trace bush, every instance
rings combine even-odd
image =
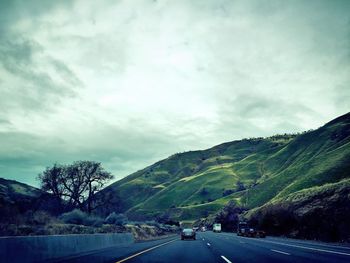
[[[128,220],[128,218],[123,214],[117,214],[114,212],[112,213],[106,217],[105,222],[109,224],[112,224],[120,226],[127,224]]]
[[[60,216],[60,218],[64,223],[71,224],[100,227],[103,223],[103,219],[99,217],[94,215],[90,215],[77,209],[72,210],[72,211],[65,213]]]
[[[223,230],[227,231],[231,231],[235,230],[237,225],[239,221],[239,215],[243,213],[244,209],[238,206],[235,202],[231,201],[216,215],[215,220],[215,222],[221,223]]]
[[[224,190],[223,195],[222,193],[223,197],[224,197],[229,195],[235,192],[233,189],[227,189],[229,190]]]
[[[71,211],[63,214],[60,217],[60,218],[64,223],[73,224],[83,225],[84,221],[87,216],[87,214],[83,212],[78,209],[75,209]]]
[[[41,225],[45,225],[53,222],[54,220],[54,219],[51,215],[46,212],[42,211],[35,211],[33,215],[33,220],[34,224]]]
[[[26,225],[24,224],[31,225],[46,225],[56,221],[56,218],[53,217],[48,213],[44,211],[38,210],[40,211],[34,211],[30,210],[26,212],[17,216],[17,218],[12,218],[14,219],[8,222],[14,223],[18,225]]]
[[[89,226],[97,227],[101,227],[103,225],[104,221],[103,219],[97,216],[91,215],[88,217],[87,217],[84,223],[84,225]]]
[[[205,196],[209,194],[208,190],[206,188],[202,188],[199,193],[201,196]]]
[[[236,184],[236,191],[241,191],[246,190],[246,188],[242,182],[238,181]]]

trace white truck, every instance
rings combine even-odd
[[[213,232],[221,232],[221,224],[219,223],[214,223],[213,226]]]

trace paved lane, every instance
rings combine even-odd
[[[181,240],[179,239],[174,242],[170,243],[152,251],[139,256],[125,262],[136,263],[144,263],[148,262],[157,263],[165,262],[174,263],[186,262],[195,263],[220,262],[220,259],[212,252],[210,247],[202,240]]]
[[[182,241],[178,240],[145,254],[133,258],[125,262],[139,263],[164,262],[210,262],[233,263],[253,262],[266,263],[282,262],[291,263],[297,262],[320,263],[332,262],[337,263],[350,262],[350,247],[330,245],[324,243],[301,241],[289,239],[277,238],[270,238],[262,239],[238,237],[234,234],[230,233],[218,233],[206,232],[197,234],[197,241]]]
[[[98,251],[77,257],[60,261],[61,262],[92,262],[96,263],[101,262],[107,262],[114,263],[118,262],[135,263],[158,263],[162,262],[177,263],[207,263],[211,262],[228,263],[240,263],[247,262],[252,263],[256,262],[263,263],[292,263],[296,262],[301,263],[350,263],[350,247],[346,246],[340,246],[324,243],[297,240],[281,238],[269,238],[263,239],[239,237],[232,233],[223,233],[201,232],[197,234],[197,241],[187,240],[182,242],[178,236],[163,240],[154,241],[134,244],[123,248],[112,248]]]
[[[165,239],[143,242],[136,243],[123,247],[113,247],[101,250],[92,251],[84,254],[76,255],[72,257],[64,258],[57,260],[49,261],[52,263],[87,263],[91,262],[92,263],[96,263],[115,262],[121,259],[126,258],[129,256],[148,249],[173,240],[179,240],[177,235]]]
[[[235,234],[225,233],[216,234],[209,232],[203,235],[203,236],[207,242],[212,243],[213,248],[217,249],[217,253],[221,253],[228,259],[233,262],[239,263],[240,262],[340,262],[350,262],[350,248],[341,246],[329,245],[323,243],[296,241],[290,239],[274,238],[261,239],[238,237]]]

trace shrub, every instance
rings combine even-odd
[[[236,191],[241,191],[246,190],[246,188],[242,182],[238,181],[236,184]]]
[[[112,213],[106,217],[105,222],[109,224],[112,224],[121,226],[127,224],[128,220],[128,218],[123,214],[118,214],[114,212]]]
[[[23,224],[32,225],[45,225],[54,222],[56,219],[53,217],[48,213],[44,211],[38,210],[40,211],[34,211],[30,210],[26,212],[17,216],[17,218],[12,218],[14,219],[8,222],[14,223],[18,225],[25,225]]]
[[[103,224],[103,220],[99,217],[94,215],[90,215],[77,209],[72,210],[72,211],[65,213],[60,216],[60,218],[64,223],[80,225],[91,226],[99,227]]]
[[[223,197],[227,196],[235,192],[234,190],[230,189],[226,190],[225,190],[222,195],[223,195]]]
[[[103,225],[104,221],[103,219],[99,217],[94,215],[91,215],[87,217],[84,222],[84,225],[89,226],[97,227],[101,227]]]
[[[199,193],[201,196],[205,196],[208,195],[209,192],[208,191],[206,188],[202,188]]]
[[[244,209],[238,206],[235,202],[231,201],[216,215],[215,220],[216,222],[221,223],[223,229],[227,231],[231,231],[235,230],[237,225],[239,221],[239,215],[243,213]]]
[[[42,211],[35,211],[33,215],[33,223],[36,224],[41,225],[45,225],[50,223],[54,221],[54,219],[51,215],[46,212]]]
[[[64,223],[73,224],[83,225],[85,219],[88,215],[87,214],[83,212],[78,209],[75,209],[71,211],[63,214],[60,217],[60,218]]]

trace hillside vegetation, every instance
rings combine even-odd
[[[3,223],[7,224],[10,223],[17,223],[20,216],[24,216],[28,213],[38,212],[41,211],[45,211],[53,215],[58,215],[58,201],[50,195],[39,189],[13,180],[9,180],[0,178],[0,225]]]
[[[42,192],[38,189],[34,187],[12,180],[5,180],[7,179],[0,178],[0,198],[1,200],[5,200],[12,203],[20,200],[21,201],[30,200],[34,198],[36,198],[42,194]]]
[[[7,180],[0,177],[0,210],[1,212],[0,217],[0,221],[6,218],[6,219],[13,214],[23,213],[30,207],[34,206],[38,199],[43,193],[43,192],[38,189],[22,183],[12,180]]]
[[[176,233],[178,227],[164,224],[152,221],[144,222],[130,222],[126,216],[122,214],[112,213],[105,217],[102,217],[96,214],[88,214],[77,209],[64,213],[59,208],[59,203],[52,195],[48,194],[37,188],[12,180],[0,178],[0,236],[50,235],[77,234],[114,233],[131,232],[136,240],[144,240],[153,239],[158,237]]]
[[[339,182],[326,184],[305,189],[274,199],[262,206],[258,208],[250,210],[245,216],[251,223],[261,229],[266,230],[269,234],[282,235],[287,235],[291,237],[323,240],[328,241],[337,241],[350,242],[350,229],[349,225],[350,209],[350,179],[344,179]]]
[[[265,230],[270,234],[287,235],[293,237],[339,241],[349,241],[350,231],[348,220],[350,216],[350,112],[315,130],[293,135],[287,134],[261,138],[246,139],[225,143],[206,150],[178,153],[130,175],[98,192],[96,198],[104,204],[90,215],[85,215],[84,212],[75,210],[62,214],[60,207],[62,200],[42,190],[12,180],[0,179],[0,235],[16,235],[113,232],[124,231],[141,232],[140,236],[148,236],[154,233],[171,233],[174,229],[164,226],[179,221],[191,224],[196,221],[200,225],[210,225],[215,221],[223,223],[223,227],[232,231],[239,220],[245,218],[253,225]],[[155,222],[146,227],[138,230],[137,225],[142,221]],[[136,229],[125,229],[124,224],[135,225]]]
[[[277,200],[282,200],[304,189],[315,189],[312,187],[335,183],[350,177],[350,112],[328,123],[319,129],[296,135],[281,135],[264,138],[245,139],[222,144],[206,150],[181,153],[169,157],[126,177],[103,190],[113,193],[123,198],[121,212],[126,212],[130,218],[141,219],[152,218],[166,214],[176,220],[196,220],[216,213],[231,201],[248,209],[254,209]]]

